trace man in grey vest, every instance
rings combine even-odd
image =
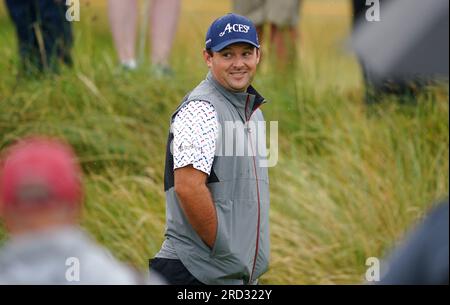
[[[203,53],[209,72],[205,80],[186,96],[171,118],[171,126],[167,145],[165,171],[166,225],[165,239],[161,249],[150,263],[150,272],[156,270],[172,284],[256,284],[260,276],[267,271],[269,259],[269,184],[265,150],[266,146],[264,130],[265,123],[260,107],[266,101],[251,85],[260,57],[259,43],[255,26],[248,18],[234,14],[228,14],[212,22],[206,36],[206,46]]]

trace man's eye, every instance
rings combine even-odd
[[[251,56],[252,53],[250,52],[246,52],[242,55],[246,57]]]
[[[223,53],[222,56],[227,58],[231,57],[231,53]]]

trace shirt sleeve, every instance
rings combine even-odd
[[[172,129],[174,138],[173,141],[173,152],[174,170],[188,165],[192,165],[196,169],[201,171],[209,175],[211,170],[214,158],[216,146],[216,142],[218,130],[218,123],[216,111],[210,103],[203,101],[193,101],[182,107],[174,119]]]

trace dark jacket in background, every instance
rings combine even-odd
[[[11,18],[14,23],[17,34],[19,47],[19,52],[23,68],[28,72],[35,70],[41,71],[46,69],[57,70],[59,60],[71,66],[72,62],[70,51],[73,41],[71,23],[67,21],[65,16],[67,8],[64,1],[52,0],[5,0]]]
[[[394,251],[388,262],[388,271],[381,279],[380,284],[423,285],[449,285],[449,203],[447,198],[447,201],[440,203],[409,236],[407,240],[398,248]]]

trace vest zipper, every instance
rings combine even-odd
[[[260,202],[259,185],[257,172],[256,165],[256,160],[253,146],[251,136],[250,134],[250,139],[247,137],[248,140],[250,140],[250,147],[251,146],[253,162],[256,181],[257,199],[258,204],[257,208],[258,212],[257,221],[257,232],[256,243],[255,254],[251,273],[249,283],[253,283],[253,278],[256,265],[256,262],[259,250],[260,226]],[[247,119],[247,109],[250,97],[248,94],[245,107],[245,112],[247,128],[248,128],[248,124],[251,117],[253,113],[259,106],[253,111],[251,112],[249,117]],[[248,129],[248,132],[251,133],[251,129]]]

